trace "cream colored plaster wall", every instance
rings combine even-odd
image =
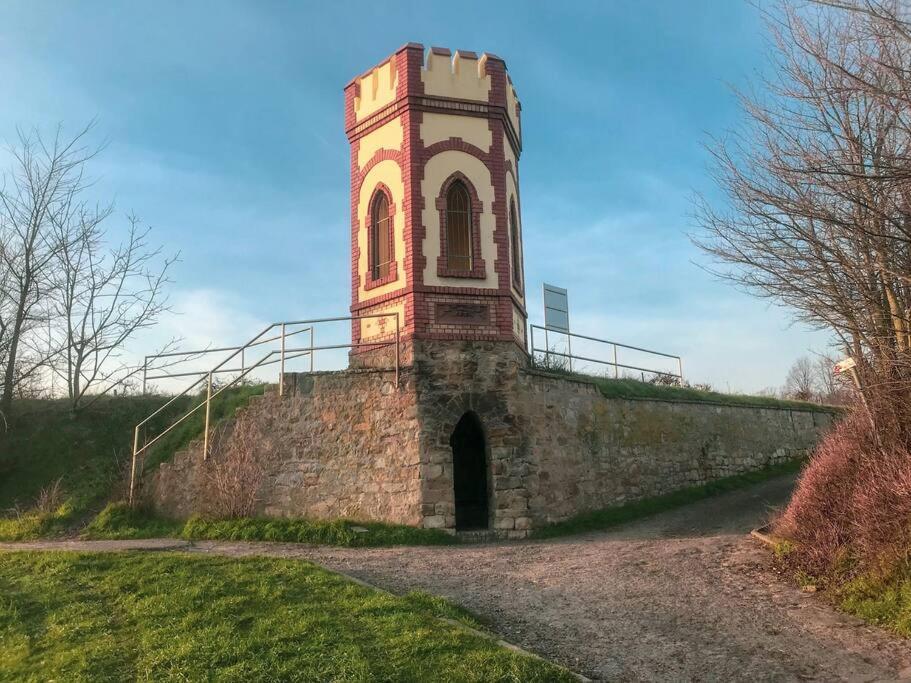
[[[403,143],[403,126],[400,118],[395,118],[360,139],[358,150],[358,166],[362,170],[378,150],[384,149],[400,151]]]
[[[397,73],[394,55],[388,61],[378,66],[358,80],[359,84],[360,95],[354,99],[354,112],[356,121],[362,120],[394,101],[397,87]]]
[[[454,60],[445,55],[438,55],[431,52],[428,57],[426,68],[421,71],[425,95],[449,97],[472,100],[487,101],[490,88],[491,80],[488,75],[481,76],[479,72],[479,60],[462,58],[456,53]]]
[[[405,246],[404,231],[404,185],[398,164],[391,160],[384,160],[375,165],[368,173],[360,187],[357,212],[358,222],[358,244],[359,252],[358,263],[359,301],[395,291],[406,286],[406,277],[404,265]],[[393,220],[395,259],[397,263],[397,279],[393,282],[368,290],[364,286],[364,275],[367,271],[369,254],[368,235],[365,220],[370,209],[370,202],[379,183],[383,183],[389,188],[395,208]]]
[[[421,189],[424,198],[423,221],[426,231],[422,247],[426,262],[424,274],[424,284],[435,286],[474,287],[492,289],[497,289],[497,278],[495,270],[496,250],[494,240],[495,221],[492,211],[494,192],[489,171],[478,158],[463,152],[450,150],[434,155],[426,164]],[[435,203],[444,182],[456,171],[463,173],[473,185],[483,206],[480,223],[482,257],[486,265],[486,279],[444,278],[437,275],[437,261],[441,253],[440,236],[440,215]]]
[[[456,137],[479,148],[485,152],[489,152],[492,142],[492,134],[487,119],[457,115],[430,113],[424,113],[420,129],[420,134],[424,145],[429,146],[437,142],[444,141]]]

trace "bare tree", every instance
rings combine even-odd
[[[889,394],[892,406],[906,401],[911,389],[911,127],[911,108],[897,104],[911,88],[911,41],[870,14],[829,9],[799,9],[784,3],[768,17],[777,56],[776,75],[762,83],[758,94],[738,94],[747,119],[745,128],[711,145],[715,179],[729,199],[724,207],[700,198],[697,213],[703,232],[695,241],[726,267],[715,272],[750,291],[793,308],[804,322],[832,331],[840,343],[856,359],[868,398]]]
[[[789,398],[806,401],[816,400],[819,394],[817,382],[817,369],[810,357],[802,356],[795,361],[788,372],[782,394]]]
[[[14,163],[13,168],[4,178],[0,191],[0,351],[3,369],[0,411],[7,411],[17,385],[29,378],[49,360],[47,352],[28,357],[23,340],[34,327],[47,320],[50,314],[48,293],[52,286],[52,270],[62,245],[74,237],[72,231],[78,224],[75,219],[83,209],[78,197],[88,185],[83,173],[85,165],[99,150],[85,147],[84,140],[92,125],[65,139],[60,127],[52,140],[45,141],[39,133],[19,131],[18,143],[10,148]],[[47,351],[52,356],[57,350]]]
[[[162,313],[169,310],[166,286],[169,282],[167,275],[177,256],[159,260],[163,249],[151,247],[148,240],[149,228],[141,228],[139,219],[133,215],[126,217],[129,225],[125,241],[112,249],[107,248],[102,223],[110,214],[109,209],[81,213],[79,240],[60,240],[63,246],[57,251],[54,271],[56,296],[53,310],[54,320],[48,346],[63,349],[50,363],[52,370],[64,381],[73,411],[88,406],[141,371],[142,365],[123,361],[124,345],[140,331],[153,325]],[[175,344],[173,339],[163,352]]]

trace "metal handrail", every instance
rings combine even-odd
[[[530,328],[531,332],[531,349],[533,358],[536,351],[544,353],[546,357],[553,355],[569,359],[570,371],[572,370],[572,359],[598,363],[613,367],[615,378],[619,377],[620,368],[676,377],[682,382],[683,378],[682,358],[677,355],[661,352],[585,335],[552,329],[538,325],[532,324]],[[548,347],[547,336],[549,332],[566,336],[570,338],[577,338],[607,344],[613,346],[613,362],[572,354],[571,347],[568,349],[569,353],[562,353],[552,350]],[[678,373],[664,371],[623,364],[618,362],[617,348],[622,348],[669,358],[676,360],[678,365]],[[535,347],[535,329],[542,330],[545,334],[545,349]]]
[[[197,375],[205,375],[208,371],[178,373],[168,373],[160,375],[148,375],[150,359],[171,358],[181,356],[199,356],[207,354],[241,350],[257,346],[274,341],[279,340],[281,335],[276,336],[249,343],[242,346],[208,348],[190,351],[182,351],[161,353],[144,356],[142,387],[142,395],[147,394],[147,381],[155,379],[169,379]],[[313,346],[313,328],[309,327],[286,334],[288,337],[310,331],[310,345]],[[225,372],[244,372],[245,366],[244,354],[241,352],[241,369],[225,370]]]
[[[209,371],[171,374],[167,377],[202,375],[187,387],[153,412],[135,426],[129,486],[129,504],[133,506],[139,470],[137,466],[140,457],[151,446],[205,405],[205,419],[203,439],[203,459],[208,459],[211,406],[212,399],[239,382],[256,368],[274,363],[280,363],[278,388],[280,397],[284,395],[284,371],[286,362],[306,355],[310,357],[310,372],[313,371],[314,351],[347,348],[369,347],[377,349],[395,345],[395,370],[396,386],[399,386],[401,358],[401,322],[398,311],[297,321],[288,321],[270,324],[242,346],[205,350],[201,352],[173,352],[145,358],[170,357],[220,351],[234,351]],[[314,347],[313,325],[319,323],[361,320],[375,318],[387,318],[395,316],[395,338],[387,341],[355,342]],[[206,379],[206,398],[140,447],[140,431],[154,418],[179,399],[201,384]],[[280,349],[269,351],[259,360],[248,368],[243,358],[245,350],[271,341],[280,341]],[[213,393],[213,376],[221,373],[238,372],[236,368],[223,367],[239,354],[242,358],[240,373]],[[287,338],[310,330],[310,347],[288,348],[286,344]],[[260,339],[274,328],[280,328],[280,334],[266,339]],[[309,324],[309,328],[289,332],[287,327]],[[147,378],[144,371],[143,390]],[[272,359],[278,353],[279,359]]]

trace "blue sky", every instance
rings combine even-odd
[[[523,105],[522,207],[531,321],[541,322],[540,283],[544,281],[569,288],[572,322],[577,331],[682,354],[689,377],[724,389],[753,390],[782,383],[788,367],[801,354],[825,348],[827,336],[792,323],[789,314],[715,280],[696,265],[707,261],[689,242],[693,191],[714,196],[702,143],[741,121],[729,85],[744,85],[768,64],[761,20],[754,6],[735,0],[691,2],[461,2],[362,2],[328,3],[276,2],[39,3],[6,1],[0,9],[0,139],[13,139],[16,125],[74,128],[96,117],[95,139],[109,144],[93,169],[98,195],[115,198],[120,212],[135,211],[169,250],[182,252],[172,299],[179,314],[164,321],[157,335],[181,334],[189,344],[240,342],[271,320],[345,314],[349,304],[348,149],[343,130],[343,85],[407,41],[495,53],[505,58]]]

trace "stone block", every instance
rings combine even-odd
[[[435,515],[433,516],[424,517],[423,524],[424,528],[442,528],[446,526],[445,521],[445,517],[441,515]]]

